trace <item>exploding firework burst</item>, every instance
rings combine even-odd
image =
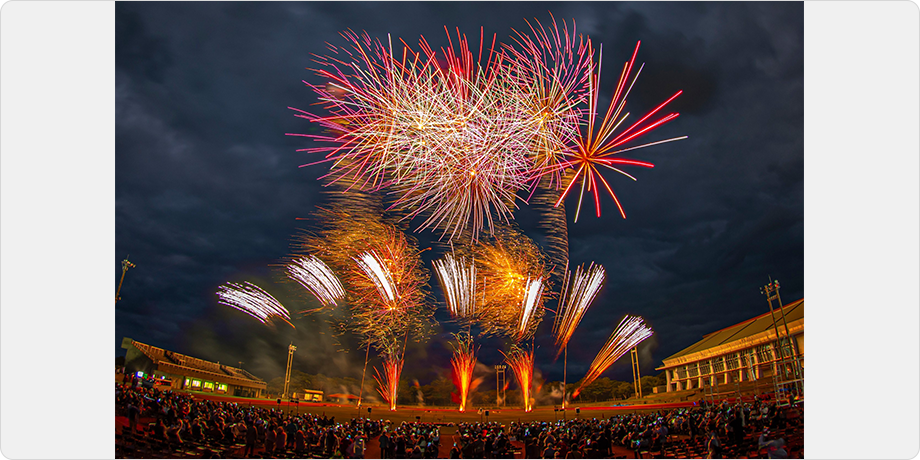
[[[272,317],[277,317],[292,327],[289,314],[286,308],[278,301],[268,293],[259,287],[249,282],[237,283],[229,282],[219,287],[217,294],[220,304],[228,306],[244,312],[254,317],[264,324],[272,324]]]
[[[516,379],[522,391],[522,395],[525,411],[528,412],[532,411],[531,391],[533,382],[533,377],[534,355],[533,350],[525,350],[514,346],[508,354],[504,354],[506,361],[511,368]]]
[[[453,370],[453,380],[459,394],[460,404],[459,411],[464,412],[467,406],[469,393],[472,389],[473,373],[476,363],[476,350],[474,347],[472,338],[467,334],[459,334],[455,336],[457,340],[457,344],[454,348],[454,352],[451,359],[451,363]]]
[[[601,123],[597,124],[597,106],[600,93],[600,60],[595,71],[589,72],[588,110],[587,133],[578,130],[574,146],[561,153],[568,158],[557,166],[550,166],[542,170],[540,174],[550,174],[561,168],[575,168],[575,174],[566,178],[568,183],[556,204],[558,206],[566,197],[576,183],[580,183],[579,197],[575,217],[577,223],[586,187],[588,192],[593,194],[597,216],[601,215],[599,189],[602,184],[616,204],[622,217],[625,218],[625,212],[620,202],[607,181],[600,173],[599,167],[609,169],[635,180],[633,176],[619,168],[623,165],[653,167],[653,163],[617,157],[619,153],[683,139],[687,136],[673,138],[627,147],[627,143],[677,117],[678,113],[672,113],[646,125],[642,124],[683,92],[679,91],[632,125],[617,134],[617,130],[630,114],[622,113],[629,93],[644,65],[640,66],[628,87],[626,86],[633,68],[639,47],[638,42],[631,59],[625,63],[610,104]],[[587,53],[593,56],[593,52]]]
[[[336,301],[344,299],[345,293],[341,283],[329,267],[321,260],[315,256],[310,256],[296,258],[290,263],[286,265],[287,276],[298,283],[314,295],[324,307],[337,306]]]
[[[506,67],[507,79],[519,87],[529,89],[522,108],[526,121],[525,126],[534,138],[536,165],[537,170],[549,170],[549,185],[554,188],[561,185],[561,163],[566,145],[575,141],[582,110],[577,107],[586,101],[588,75],[591,71],[591,39],[577,35],[574,20],[570,31],[568,24],[564,22],[561,29],[553,17],[552,22],[545,27],[538,20],[533,24],[527,21],[531,34],[516,31],[513,39],[517,46],[505,46],[510,58]]]
[[[475,246],[477,273],[477,289],[481,293],[481,303],[476,319],[484,335],[501,335],[518,342],[528,339],[534,334],[543,316],[545,269],[540,252],[534,243],[526,236],[515,231],[507,230],[498,235],[493,243],[481,242]]]
[[[316,234],[302,234],[295,243],[295,250],[321,255],[339,275],[345,289],[347,309],[334,309],[332,322],[338,326],[336,330],[353,332],[379,351],[389,349],[392,342],[401,342],[408,334],[417,340],[424,340],[433,325],[433,305],[426,301],[429,276],[422,263],[415,239],[408,236],[396,226],[387,222],[371,207],[358,207],[322,211],[322,226]]]
[[[591,263],[586,270],[583,265],[577,268],[574,274],[568,273],[564,282],[558,309],[555,316],[553,326],[553,333],[557,349],[556,358],[562,352],[598,292],[603,285],[605,278],[605,271],[602,266]]]
[[[573,393],[573,398],[578,396],[582,389],[591,383],[597,378],[616,361],[631,349],[652,335],[653,331],[646,325],[641,317],[627,315],[619,324],[592,363],[587,374]]]
[[[395,355],[389,355],[384,358],[383,365],[384,372],[382,377],[375,366],[375,379],[378,384],[378,392],[381,396],[388,404],[391,411],[395,411],[397,406],[397,394],[400,377],[404,362],[403,358]]]

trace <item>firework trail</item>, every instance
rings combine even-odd
[[[525,411],[526,412],[532,411],[531,392],[533,381],[533,375],[534,355],[533,350],[527,351],[514,346],[508,354],[502,353],[505,357],[506,361],[511,368],[518,383],[521,388]]]
[[[556,359],[563,350],[602,286],[605,279],[605,271],[602,266],[591,263],[586,270],[583,264],[577,268],[574,274],[568,273],[564,282],[558,309],[555,316],[553,326],[553,333],[557,350]]]
[[[627,315],[619,324],[592,363],[587,374],[573,393],[573,398],[577,397],[583,388],[590,384],[616,361],[631,349],[652,335],[653,331],[646,325],[641,317]]]
[[[388,404],[391,411],[395,411],[397,406],[397,394],[400,377],[404,362],[403,358],[395,355],[390,355],[385,357],[383,363],[384,374],[382,377],[375,366],[375,379],[378,384],[378,392]]]
[[[550,275],[550,280],[561,282],[565,275],[565,270],[568,265],[568,236],[565,203],[560,201],[559,206],[554,206],[561,194],[561,190],[550,187],[544,181],[538,188],[535,195],[531,201],[538,209],[542,215],[537,227],[543,231],[546,239],[543,248],[547,256],[547,262],[554,266]]]
[[[632,57],[624,66],[614,92],[614,96],[601,122],[597,124],[597,107],[600,91],[601,61],[599,61],[595,71],[589,72],[588,111],[587,132],[577,131],[575,145],[562,152],[568,159],[555,166],[545,167],[538,175],[554,174],[560,169],[572,167],[576,170],[574,176],[566,176],[564,190],[556,204],[557,206],[565,199],[576,183],[580,183],[579,197],[575,217],[577,223],[586,187],[588,192],[593,194],[597,217],[601,215],[599,189],[602,184],[616,204],[622,217],[625,218],[625,213],[621,204],[607,181],[600,173],[599,167],[610,169],[634,180],[634,177],[620,169],[618,165],[631,165],[652,168],[654,164],[643,161],[621,158],[615,155],[628,151],[683,139],[688,136],[672,138],[634,146],[626,147],[627,143],[677,117],[679,113],[672,113],[640,127],[647,120],[682,93],[679,91],[639,120],[617,134],[617,130],[630,113],[622,113],[627,97],[644,65],[640,66],[628,87],[626,85],[631,74],[639,47],[638,42]],[[593,58],[593,50],[588,53]]]
[[[254,317],[264,324],[272,324],[271,317],[277,317],[292,327],[287,309],[271,295],[259,287],[249,282],[239,283],[229,282],[219,287],[217,294],[220,304],[228,306],[244,312]]]
[[[336,301],[344,299],[345,293],[341,283],[329,267],[321,260],[315,256],[311,255],[298,258],[286,265],[287,276],[298,283],[313,294],[321,303],[324,307],[337,306]]]
[[[457,344],[454,348],[454,352],[451,359],[451,363],[453,370],[453,379],[459,393],[460,404],[459,411],[464,412],[467,406],[469,393],[471,390],[472,376],[476,363],[475,349],[473,345],[473,339],[467,334],[459,334],[455,336],[457,340]]]

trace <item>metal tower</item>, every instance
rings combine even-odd
[[[637,398],[642,398],[642,392],[640,378],[639,362],[638,357],[637,347],[633,347],[630,353],[631,354],[632,368],[634,380],[634,384],[635,392]]]
[[[292,364],[293,354],[296,350],[296,346],[290,343],[288,350],[288,357],[285,376],[284,387],[283,391],[282,398],[288,397],[288,393],[289,387]]]

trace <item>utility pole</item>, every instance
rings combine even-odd
[[[116,291],[115,302],[120,301],[120,290],[126,273],[128,269],[136,267],[136,265],[130,262],[127,257],[121,262],[122,268],[122,273],[120,281]]]
[[[288,357],[282,398],[287,397],[289,388],[291,370],[292,366],[293,353],[296,351],[296,347],[291,343],[288,349]]]
[[[642,391],[641,386],[639,365],[637,347],[633,347],[630,353],[631,355],[632,368],[633,372],[635,393],[637,398],[642,398]]]

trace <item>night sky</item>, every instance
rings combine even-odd
[[[766,299],[758,291],[771,277],[780,280],[785,303],[804,297],[803,3],[785,3],[358,3],[117,3],[116,12],[115,286],[121,274],[120,261],[127,255],[138,267],[128,270],[115,311],[115,353],[125,336],[160,347],[235,366],[241,360],[246,369],[267,380],[283,374],[288,342],[298,345],[293,368],[310,373],[360,377],[363,356],[346,336],[338,347],[320,319],[297,317],[294,330],[284,324],[273,330],[244,314],[217,304],[216,288],[227,281],[252,281],[273,294],[294,312],[314,305],[291,285],[280,283],[276,265],[290,252],[291,238],[326,200],[318,179],[326,167],[297,168],[316,159],[296,149],[309,147],[307,140],[283,135],[308,131],[310,122],[295,117],[289,106],[308,109],[317,98],[300,80],[318,83],[311,54],[325,54],[325,42],[345,45],[338,32],[349,28],[385,40],[388,33],[414,45],[422,34],[436,49],[446,42],[443,26],[478,36],[479,28],[507,43],[514,29],[526,29],[525,19],[576,21],[578,31],[603,44],[605,89],[615,85],[615,73],[641,39],[638,61],[646,64],[626,107],[634,114],[644,113],[680,89],[685,92],[668,107],[681,115],[649,137],[649,141],[687,134],[690,139],[632,152],[630,157],[655,163],[655,169],[631,168],[637,183],[614,173],[607,174],[629,217],[622,220],[609,197],[603,202],[603,218],[595,218],[590,208],[573,224],[575,196],[568,203],[570,261],[574,265],[595,261],[607,269],[608,281],[569,344],[569,381],[579,378],[618,322],[626,313],[644,316],[656,334],[640,346],[642,375],[655,375],[664,358],[699,340],[703,335],[767,311]],[[426,383],[449,369],[447,340],[458,328],[447,321],[438,285],[431,288],[438,305],[439,332],[427,344],[410,347],[403,376]],[[551,314],[547,314],[537,336],[536,367],[548,380],[562,380],[562,362],[552,363]],[[499,340],[484,341],[479,360],[488,367],[500,363]],[[517,223],[540,243],[535,213],[524,204]],[[603,375],[622,380],[631,379],[626,357]],[[425,230],[416,235],[423,244],[434,235]]]

